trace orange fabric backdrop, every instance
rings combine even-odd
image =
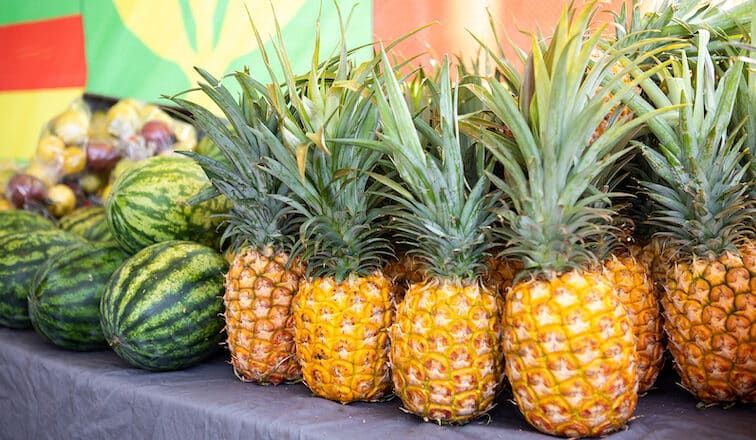
[[[492,43],[491,32],[487,10],[494,18],[501,38],[509,38],[520,48],[529,48],[530,38],[525,32],[533,32],[539,28],[544,35],[549,35],[566,3],[564,0],[373,0],[374,34],[377,40],[389,41],[404,34],[409,30],[433,22],[437,22],[433,26],[420,32],[401,44],[398,48],[401,55],[407,57],[423,52],[428,53],[420,59],[425,66],[434,61],[440,61],[445,53],[452,55],[462,55],[465,60],[470,60],[478,50],[478,45],[468,32],[469,31],[488,43]],[[607,9],[618,10],[623,0],[613,0],[604,2]],[[602,21],[612,18],[607,12],[596,17]],[[504,46],[509,56],[514,54],[505,41]]]

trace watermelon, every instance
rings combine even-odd
[[[225,339],[223,313],[224,276],[228,266],[224,258],[212,248],[190,241],[167,241],[148,246],[127,259],[114,273],[106,287],[101,300],[101,325],[107,341],[114,351],[132,366],[153,371],[163,371],[183,369],[198,363],[213,354]]]
[[[0,211],[0,235],[11,233],[47,229],[52,229],[56,228],[55,223],[49,219],[37,213],[25,210],[9,210],[5,211]]]
[[[127,254],[114,243],[110,244],[90,242],[78,244],[49,257],[37,272],[28,294],[29,316],[35,330],[54,344],[68,350],[85,351],[108,348],[100,324],[100,300],[105,287],[111,275],[127,259]]]
[[[217,198],[195,205],[188,204],[191,198],[212,186],[200,166],[191,159],[183,156],[154,156],[136,163],[125,171],[115,180],[107,198],[106,209],[106,216],[110,229],[118,243],[131,254],[151,244],[173,240],[191,240],[217,249],[219,242],[220,232],[218,228],[222,220],[219,214],[226,213],[230,207],[226,198]]]
[[[78,208],[66,215],[60,218],[58,225],[61,229],[71,232],[88,240],[106,242],[115,241],[110,231],[106,220],[105,209],[103,206],[87,206]]]
[[[15,328],[31,328],[31,323],[28,313],[28,306],[27,295],[37,271],[51,255],[81,243],[82,239],[73,234],[55,228],[43,230],[18,232],[0,236],[0,326]]]

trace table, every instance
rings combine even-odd
[[[507,395],[503,392],[489,419],[477,421],[464,426],[439,426],[400,411],[398,399],[383,403],[358,403],[343,405],[315,397],[301,384],[266,386],[240,382],[234,375],[225,351],[198,366],[182,371],[155,373],[132,368],[109,350],[84,353],[65,351],[50,344],[32,330],[15,330],[0,328],[0,439],[18,440],[29,439],[289,439],[305,440],[316,439],[382,440],[401,439],[525,439],[554,439],[531,429]],[[640,399],[633,419],[625,429],[610,436],[610,440],[647,439],[728,439],[756,439],[756,404],[740,404],[727,408],[720,407],[697,408],[695,399],[676,385],[674,373],[667,367],[656,388]]]

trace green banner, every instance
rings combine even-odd
[[[86,1],[82,3],[85,31],[88,72],[86,92],[117,97],[129,97],[158,103],[161,95],[175,94],[195,86],[199,78],[193,68],[199,66],[218,76],[248,67],[254,76],[264,82],[268,79],[245,6],[260,31],[270,55],[274,55],[269,39],[275,31],[271,2],[267,0],[183,0],[148,1],[114,0],[110,1]],[[324,56],[336,49],[340,36],[338,15],[334,2],[317,0],[280,0],[273,3],[290,59],[296,73],[309,69],[315,37],[315,27],[320,10],[321,49]],[[350,46],[368,43],[372,38],[372,5],[370,1],[342,0],[338,2],[344,17],[350,16],[348,40]]]

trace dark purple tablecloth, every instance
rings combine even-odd
[[[110,351],[83,353],[64,351],[48,343],[31,330],[12,330],[0,328],[0,438],[9,440],[38,439],[319,439],[382,440],[405,439],[550,439],[529,427],[507,395],[503,395],[489,419],[458,427],[433,425],[400,411],[398,400],[376,404],[363,403],[342,405],[311,396],[302,384],[266,387],[243,383],[236,379],[224,353],[196,367],[177,372],[153,373],[131,368]],[[756,439],[756,405],[736,405],[730,408],[715,407],[697,409],[696,400],[677,386],[672,371],[665,371],[658,388],[640,399],[635,418],[624,430],[611,435],[610,439],[707,439]]]

